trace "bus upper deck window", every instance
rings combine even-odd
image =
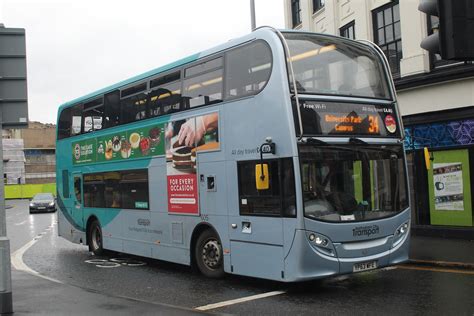
[[[227,75],[226,78],[226,98],[236,98],[256,94],[261,91],[266,84],[270,76],[272,67],[272,57],[270,47],[262,41],[256,41],[256,42],[233,50],[227,53],[226,66]]]

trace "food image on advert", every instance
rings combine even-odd
[[[165,128],[165,146],[167,165],[168,205],[168,210],[170,213],[193,214],[199,214],[198,199],[198,187],[196,171],[197,165],[197,152],[201,151],[218,150],[220,147],[218,137],[218,113],[213,113],[202,116],[193,117],[183,120],[169,122]]]
[[[433,166],[433,175],[435,207],[436,210],[455,211],[464,211],[463,179],[462,168],[462,163],[455,163],[435,163]]]

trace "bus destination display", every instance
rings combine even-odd
[[[300,104],[303,127],[303,131],[305,135],[356,135],[379,136],[386,136],[391,137],[400,135],[397,127],[396,114],[392,105],[349,104],[345,103],[321,102],[305,101]]]

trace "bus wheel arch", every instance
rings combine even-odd
[[[224,268],[223,247],[217,230],[209,224],[205,223],[202,223],[195,228],[192,234],[190,247],[191,259],[191,266],[198,271],[207,277],[212,278],[221,278],[225,275]],[[204,251],[211,252],[211,262],[202,259],[203,255],[198,256],[198,253]]]
[[[87,244],[89,248],[89,251],[93,252],[96,255],[101,255],[104,253],[103,244],[103,240],[102,229],[99,221],[96,216],[90,216],[87,222],[86,229],[86,236]]]

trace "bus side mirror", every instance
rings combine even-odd
[[[433,160],[432,153],[430,153],[427,147],[424,147],[424,155],[426,167],[427,170],[430,170],[431,166],[431,161]]]
[[[269,179],[268,164],[256,164],[255,167],[255,176],[256,186],[257,190],[268,190],[269,188]]]

